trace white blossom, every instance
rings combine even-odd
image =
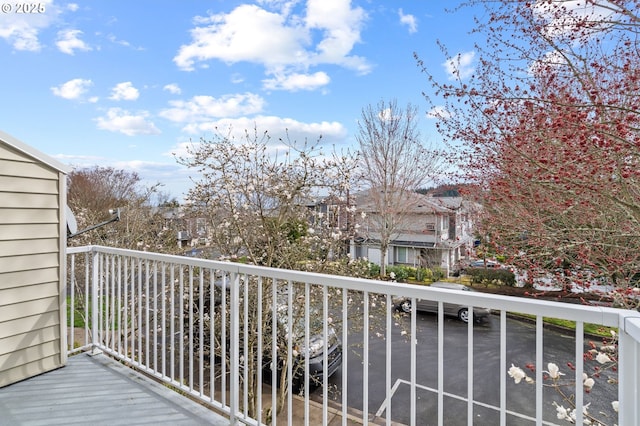
[[[612,362],[611,358],[606,354],[602,352],[599,352],[595,360],[601,364]]]
[[[523,379],[527,377],[523,370],[521,368],[517,367],[513,364],[512,364],[508,371],[509,376],[513,378],[515,383],[518,384]]]
[[[564,374],[559,371],[559,367],[554,363],[548,363],[548,370],[549,376],[553,379],[557,379]]]
[[[586,390],[590,391],[593,387],[595,383],[594,379],[592,378],[587,377],[583,379],[583,384],[586,389]],[[586,377],[586,374],[585,375]]]
[[[561,405],[558,405],[554,400],[553,404],[555,405],[557,413],[557,418],[561,420],[571,420],[571,418],[567,409]]]
[[[591,420],[587,418],[588,414],[588,407],[590,406],[590,402],[589,404],[584,405],[582,409],[583,415],[583,424],[590,425],[592,424]],[[575,423],[577,415],[576,414],[576,410],[574,409],[569,413],[569,417],[570,418],[566,419],[573,423]]]

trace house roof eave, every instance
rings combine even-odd
[[[64,164],[45,154],[10,135],[0,130],[0,141],[6,144],[16,150],[32,158],[37,160],[62,173],[67,174],[71,171],[71,167]]]

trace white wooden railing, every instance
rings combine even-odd
[[[640,314],[634,311],[507,297],[475,292],[458,292],[420,286],[284,270],[96,246],[67,248],[68,305],[77,307],[69,312],[69,353],[91,350],[107,353],[197,399],[228,416],[232,424],[310,424],[320,418],[325,425],[337,416],[344,425],[355,420],[362,423],[453,424],[569,424],[557,417],[557,405],[582,407],[593,400],[619,401],[619,412],[594,413],[595,418],[604,415],[607,424],[640,425],[639,400],[640,366]],[[583,357],[592,338],[584,333],[585,323],[614,328],[618,337],[617,365],[596,379],[611,382],[585,393],[582,374],[594,375],[592,362]],[[489,308],[493,313],[487,324],[462,323],[443,314],[444,303],[468,305],[470,309]],[[571,385],[563,391],[572,401],[563,400],[544,373],[548,362],[559,364]],[[562,344],[553,343],[558,332],[545,326],[544,317],[575,321],[575,331],[559,338]],[[415,312],[416,299],[437,300],[440,311],[434,316]],[[507,372],[512,364],[522,366],[536,383],[515,383]],[[413,313],[403,314],[395,310],[395,301],[402,298],[412,300]],[[298,390],[291,380],[278,381],[281,373],[288,377],[299,376]],[[512,317],[514,313],[529,315],[530,325]],[[314,377],[314,356],[322,373]],[[583,422],[582,410],[576,410],[576,423]],[[523,357],[523,341],[531,342]],[[274,359],[285,369],[256,367],[274,367]],[[526,370],[527,359],[537,367]],[[338,373],[327,376],[338,365]],[[253,393],[252,383],[260,384]],[[341,346],[341,353],[331,351]]]

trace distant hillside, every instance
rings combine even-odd
[[[415,191],[419,193],[425,195],[430,195],[434,197],[457,197],[461,196],[461,192],[464,192],[464,185],[441,185],[437,187],[426,188],[422,188]]]

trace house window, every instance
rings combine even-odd
[[[436,224],[434,223],[426,223],[426,230],[431,231],[435,231]]]
[[[406,247],[395,247],[395,262],[398,263],[408,263],[408,248]]]

